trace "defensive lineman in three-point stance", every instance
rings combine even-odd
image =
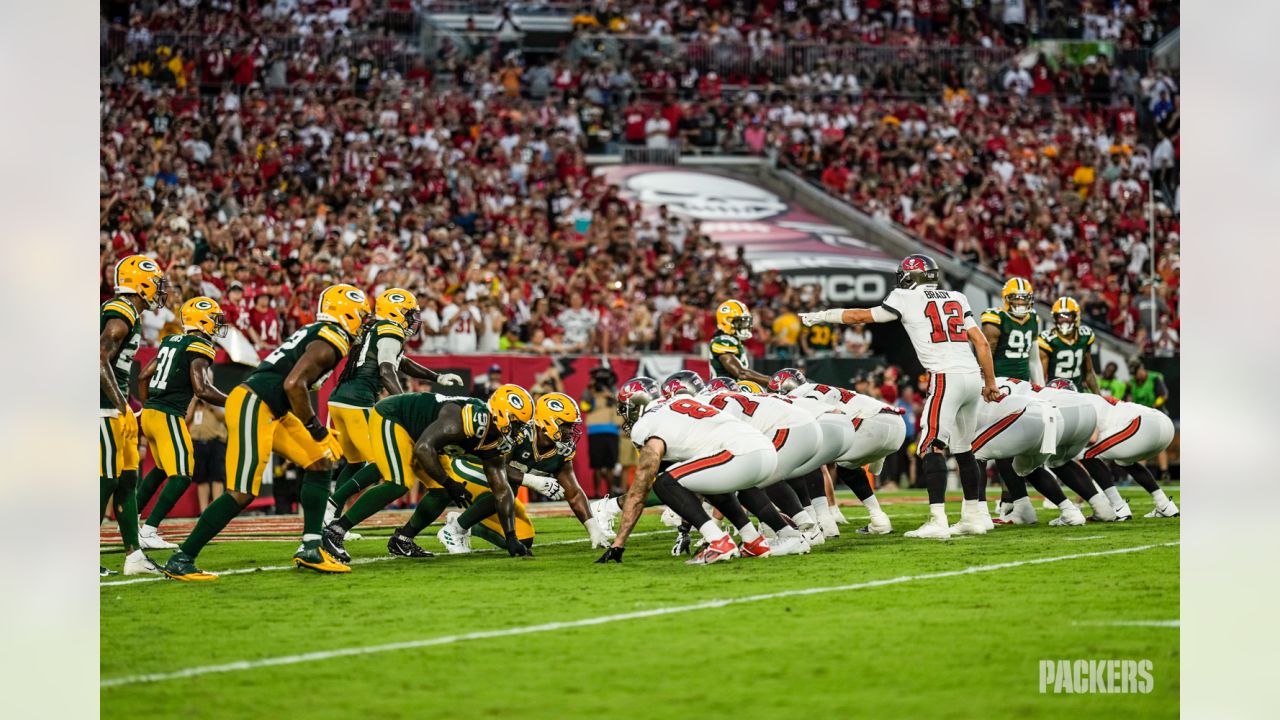
[[[905,534],[909,537],[948,539],[953,531],[965,534],[984,534],[992,523],[985,502],[979,501],[982,479],[981,471],[971,450],[978,399],[994,402],[1004,396],[996,386],[990,346],[974,319],[964,294],[939,288],[939,265],[930,257],[918,254],[904,258],[897,273],[897,287],[879,306],[871,309],[832,309],[800,315],[806,326],[816,322],[871,323],[902,321],[922,365],[929,371],[930,379],[919,444],[930,505],[930,519],[920,528]],[[964,498],[960,522],[952,529],[945,514],[946,452],[952,453],[958,463]]]

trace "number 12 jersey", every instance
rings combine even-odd
[[[911,341],[921,364],[931,373],[956,372],[979,372],[979,367],[968,340],[967,329],[977,326],[966,297],[960,292],[928,287],[909,289],[894,289],[880,306],[900,319]]]

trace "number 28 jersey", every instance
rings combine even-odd
[[[921,364],[931,373],[954,372],[979,372],[979,367],[968,340],[967,330],[976,326],[967,298],[960,292],[928,287],[909,289],[894,289],[881,304],[882,308],[898,317],[905,329]]]
[[[663,460],[681,461],[725,450],[735,454],[748,452],[763,448],[773,448],[764,435],[749,425],[713,407],[686,397],[677,397],[653,402],[631,429],[631,439],[639,447],[655,436],[662,440],[666,447]]]

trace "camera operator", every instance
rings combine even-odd
[[[593,473],[589,492],[594,498],[609,493],[620,495],[625,490],[619,481],[617,470],[620,438],[619,429],[620,418],[616,410],[615,396],[618,377],[608,366],[598,366],[591,371],[591,381],[579,403],[586,423],[590,466]]]

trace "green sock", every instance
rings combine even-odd
[[[299,499],[303,514],[303,543],[305,548],[309,549],[318,545],[323,527],[325,507],[329,494],[330,470],[314,471],[309,470],[303,473],[302,483]]]
[[[154,528],[158,528],[160,524],[189,487],[192,480],[187,476],[176,475],[169,478],[147,519],[146,524]],[[141,500],[138,506],[142,506]]]
[[[349,500],[359,492],[369,486],[377,482],[380,478],[380,473],[368,473],[360,474],[360,470],[366,467],[368,463],[347,463],[337,475],[335,481],[337,485],[329,500],[341,511]],[[365,484],[360,484],[363,478]]]
[[[400,534],[413,539],[424,529],[436,521],[450,502],[450,498],[445,490],[439,488],[426,491],[416,508],[407,522],[396,531]]]
[[[496,512],[496,501],[491,492],[486,492],[474,498],[472,503],[460,516],[457,521],[463,530],[468,530],[478,525]]]
[[[206,544],[222,531],[242,510],[241,504],[229,493],[225,493],[214,500],[199,517],[197,524],[185,541],[181,544],[179,550],[192,558],[196,557]]]
[[[471,530],[472,534],[485,540],[497,547],[502,549],[506,548],[505,536],[492,530],[486,526],[478,525]]]
[[[136,490],[137,478],[137,471],[123,471],[120,476],[114,496],[113,505],[125,548],[138,548],[138,511]]]
[[[382,510],[388,505],[408,492],[407,488],[399,484],[388,482],[383,482],[368,489],[338,521],[344,530],[348,530]]]
[[[117,479],[100,475],[100,524],[105,518],[107,505],[113,494],[117,486]]]
[[[137,489],[137,505],[140,509],[145,507],[152,498],[157,490],[164,481],[166,476],[162,469],[156,466],[144,476]]]

